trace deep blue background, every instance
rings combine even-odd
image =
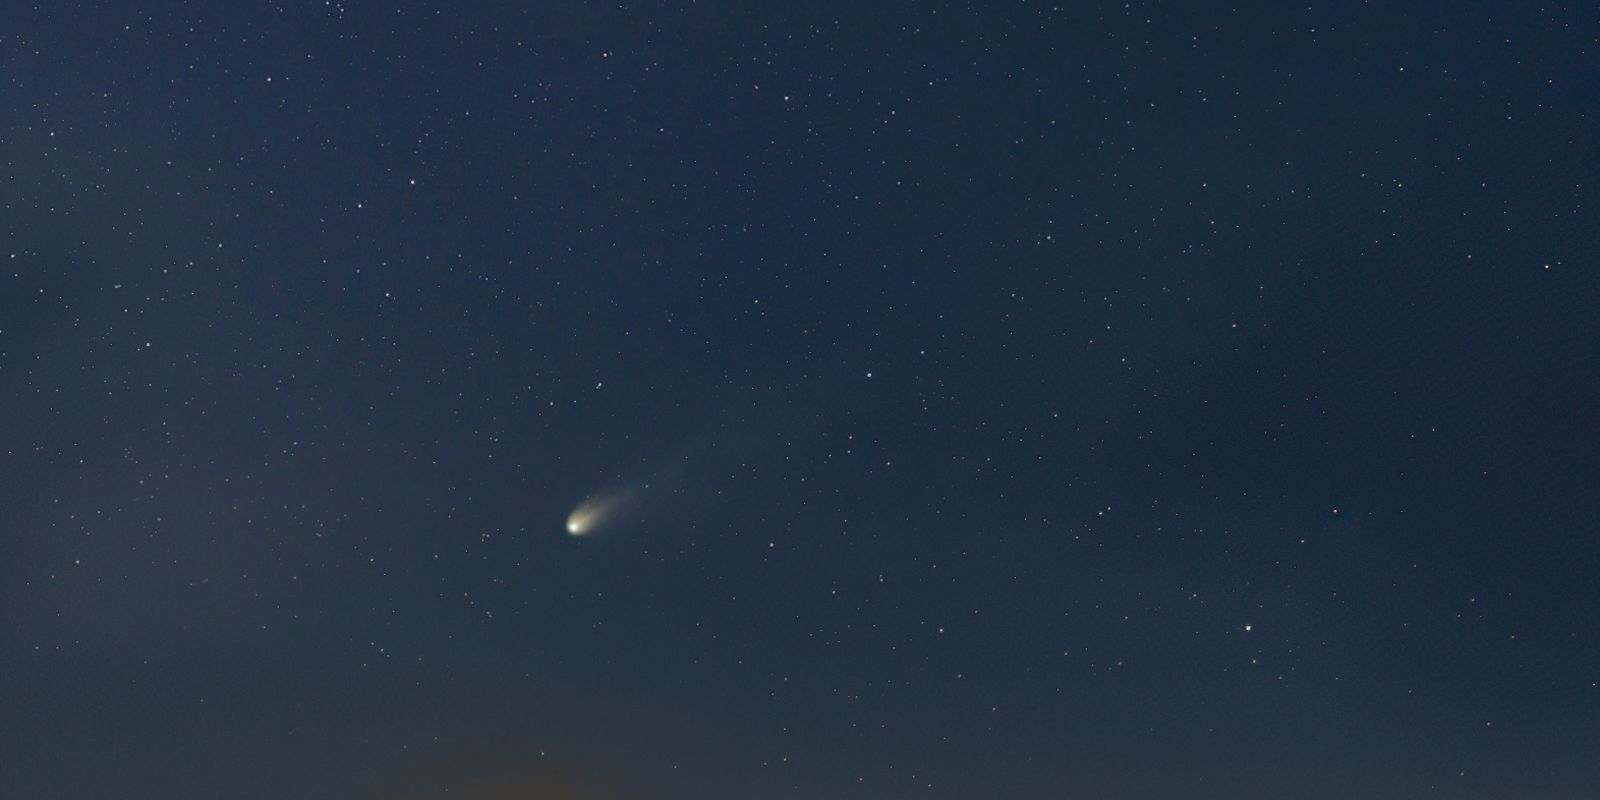
[[[1600,18],[1587,3],[1287,4],[1105,3],[155,4],[58,2],[8,7],[0,34],[0,796],[11,797],[241,798],[1592,797],[1600,781],[1600,416],[1600,221]],[[566,514],[586,497],[620,491],[635,501],[582,539],[564,533]]]

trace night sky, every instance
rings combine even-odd
[[[1600,777],[1600,18],[1591,3],[959,3],[12,2],[0,18],[0,798],[710,799],[961,798],[1595,798]]]

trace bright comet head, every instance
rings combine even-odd
[[[581,506],[571,513],[566,523],[567,532],[574,536],[580,536],[586,533],[592,527],[593,517],[592,512]]]

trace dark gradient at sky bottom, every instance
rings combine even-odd
[[[0,17],[0,739],[0,797],[10,798],[730,798],[1593,798],[1600,795],[1600,277],[1599,17],[1593,4],[888,3],[10,3]],[[567,516],[586,502],[602,509],[570,536]]]

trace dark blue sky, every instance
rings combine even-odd
[[[1600,782],[1600,416],[1600,220],[1600,18],[1585,4],[1468,3],[1234,7],[1212,3],[428,3],[63,3],[15,4],[0,24],[0,795],[9,798],[1313,798],[1591,798]],[[577,508],[602,508],[578,537],[565,528]]]

